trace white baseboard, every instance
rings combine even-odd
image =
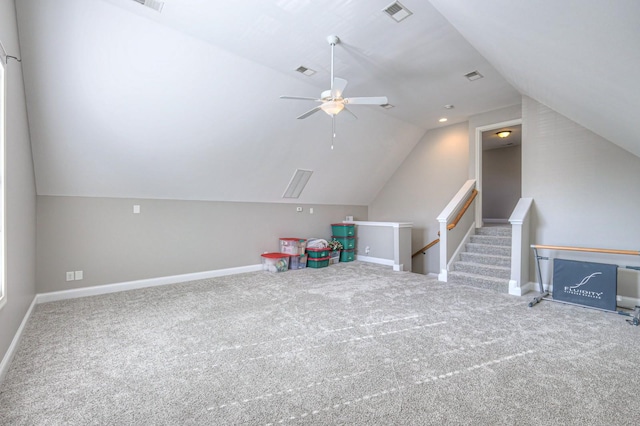
[[[0,382],[1,384],[9,368],[10,363],[14,356],[23,333],[25,327],[32,314],[34,308],[37,303],[37,295],[33,300],[12,340],[12,341],[3,358],[0,364]]]
[[[520,287],[517,287],[517,282],[514,280],[509,280],[509,294],[517,296],[522,296],[526,294],[531,291],[535,291],[536,283],[530,282],[526,283]]]
[[[388,266],[397,266],[392,259],[377,258],[368,256],[357,255],[357,260],[360,261]]]
[[[616,296],[617,304],[618,306],[630,309],[634,309],[635,307],[636,306],[640,306],[640,298],[636,298],[624,296],[620,296],[618,295]]]
[[[165,285],[197,280],[262,270],[262,264],[240,267],[223,269],[178,275],[110,284],[92,287],[88,287],[52,292],[42,293],[36,294],[36,304],[44,303],[56,301],[125,291],[150,287]]]

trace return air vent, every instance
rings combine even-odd
[[[285,198],[299,198],[302,191],[308,182],[313,172],[312,170],[296,169],[296,170],[287,187],[282,197]]]
[[[156,0],[133,0],[136,2],[153,9],[159,12],[161,12],[164,4],[164,2]]]
[[[463,75],[470,81],[474,81],[483,78],[483,75],[482,75],[476,70]]]
[[[304,66],[299,66],[296,70],[296,71],[305,75],[306,76],[310,76],[316,73],[316,71],[308,68]]]
[[[382,10],[391,17],[394,21],[399,22],[403,20],[412,15],[412,12],[400,3],[398,2],[394,2]]]

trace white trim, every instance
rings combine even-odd
[[[413,222],[381,222],[359,221],[343,221],[343,223],[359,225],[364,226],[378,226],[385,227],[402,228],[413,227]]]
[[[451,270],[451,265],[457,260],[460,254],[465,248],[466,244],[470,242],[470,237],[475,234],[476,226],[475,228],[475,222],[471,224],[471,225],[454,253],[453,253],[451,258],[447,265],[447,270]]]
[[[197,280],[256,271],[261,271],[263,268],[261,264],[247,266],[216,270],[147,279],[118,283],[52,292],[40,293],[36,295],[37,303],[44,303],[62,300],[113,293],[118,292],[151,287]]]
[[[478,127],[475,128],[475,174],[474,178],[476,181],[476,188],[480,194],[480,197],[476,197],[476,209],[475,220],[479,227],[483,227],[482,210],[482,132],[498,128],[518,125],[522,125],[522,118],[510,120]]]
[[[22,334],[27,323],[31,316],[35,306],[37,303],[37,295],[32,301],[29,308],[26,313],[20,325],[13,338],[11,343],[4,356],[0,364],[0,383],[2,383],[7,372],[10,364],[14,356],[22,336]]]
[[[526,294],[531,291],[537,291],[537,283],[532,282],[528,282],[521,287],[518,287],[518,282],[515,280],[509,280],[509,294],[516,296],[522,296]]]
[[[372,257],[368,256],[357,255],[356,257],[358,261],[360,261],[388,266],[393,266],[395,271],[395,267],[400,266],[401,267],[403,265],[396,265],[392,259],[388,259]]]
[[[625,296],[621,296],[617,295],[616,298],[618,307],[619,306],[624,307],[630,309],[634,309],[635,306],[640,306],[640,298],[629,297]]]
[[[476,186],[476,181],[472,179],[466,181],[460,189],[443,210],[437,218],[437,222],[448,224],[453,217],[458,211],[458,207],[462,205],[468,196],[473,190]]]

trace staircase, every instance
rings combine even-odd
[[[476,229],[476,234],[470,237],[470,242],[466,244],[465,250],[461,252],[458,260],[453,263],[448,274],[448,283],[460,284],[489,289],[503,293],[509,293],[509,288],[511,257],[511,226],[491,226]]]

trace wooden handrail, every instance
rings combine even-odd
[[[451,224],[447,225],[447,230],[451,230],[454,229],[469,207],[475,198],[478,193],[477,189],[473,189],[469,197],[464,205],[454,220]],[[413,254],[412,258],[421,253],[425,254],[425,251],[432,247],[441,240],[437,238],[424,247]],[[440,232],[437,233],[440,235]]]
[[[447,225],[447,229],[450,230],[454,229],[469,207],[475,198],[478,193],[477,189],[473,189],[473,190],[470,196],[463,207],[458,214],[452,223]]]
[[[412,257],[414,257],[421,253],[425,254],[424,253],[424,252],[439,242],[440,240],[441,239],[437,238],[424,247],[413,254]]]
[[[636,255],[640,256],[640,251],[630,250],[603,249],[601,248],[588,248],[576,247],[562,246],[540,245],[531,245],[531,248],[540,249],[561,250],[572,251],[589,252],[600,253],[615,254],[632,255]]]

